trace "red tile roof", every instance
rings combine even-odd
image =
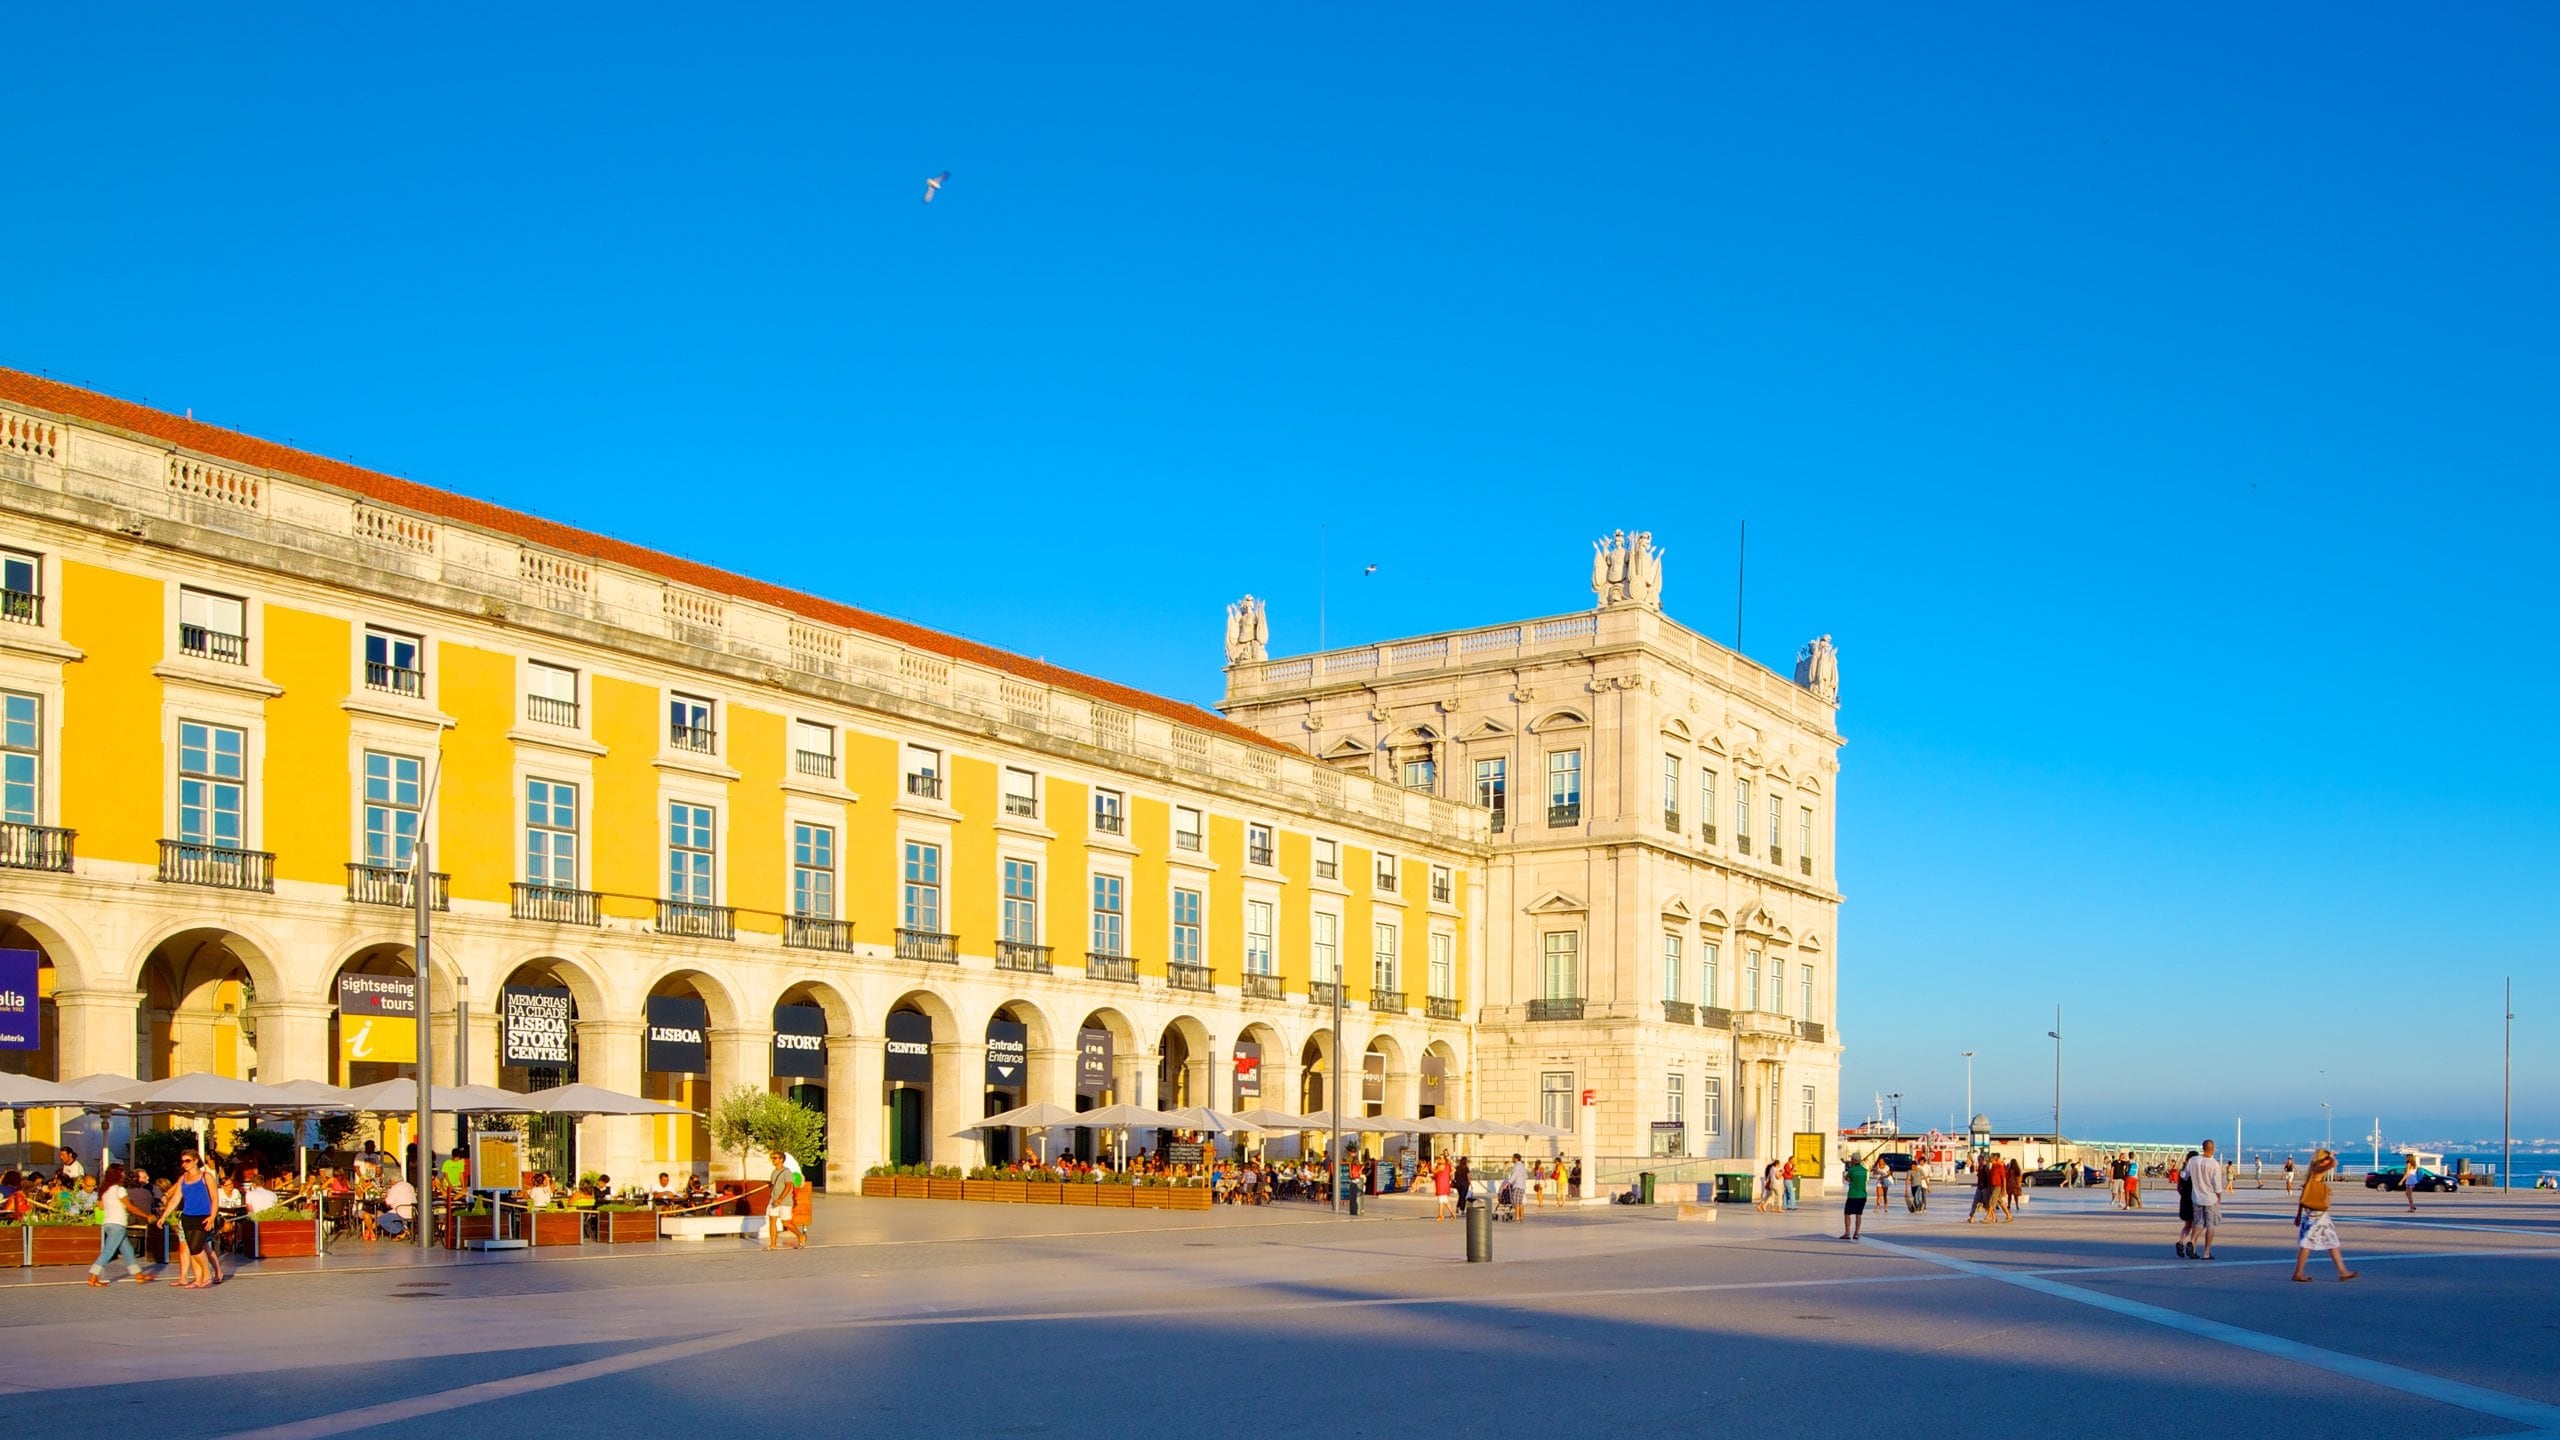
[[[1297,753],[1269,738],[1207,710],[1065,669],[901,620],[886,617],[613,539],[31,374],[0,367],[0,401],[149,439],[249,468],[273,471],[398,507],[626,567],[734,599],[768,605],[811,620],[843,627],[1063,689],[1283,753]]]

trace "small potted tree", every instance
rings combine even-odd
[[[768,1152],[779,1151],[800,1162],[804,1174],[824,1163],[825,1117],[789,1097],[743,1085],[729,1093],[714,1109],[710,1125],[715,1146],[739,1154],[741,1177],[753,1177],[766,1173],[760,1159]],[[747,1182],[748,1213],[761,1214],[772,1205],[787,1204],[789,1197],[768,1195],[764,1180],[750,1178]]]

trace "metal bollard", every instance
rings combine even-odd
[[[1477,1196],[1469,1201],[1465,1212],[1466,1259],[1468,1263],[1485,1263],[1492,1259],[1493,1218],[1491,1205],[1485,1197]]]

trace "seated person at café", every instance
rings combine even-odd
[[[654,1183],[650,1186],[647,1192],[648,1196],[653,1203],[665,1204],[674,1202],[679,1192],[671,1185],[669,1172],[659,1172]]]
[[[409,1228],[417,1201],[417,1191],[406,1177],[396,1180],[381,1196],[377,1208],[368,1212],[366,1219],[367,1237],[399,1238]]]
[[[534,1209],[544,1209],[551,1205],[555,1193],[547,1173],[540,1171],[534,1171],[525,1192],[526,1205]]]

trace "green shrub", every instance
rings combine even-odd
[[[252,1214],[249,1219],[259,1222],[305,1222],[314,1219],[312,1212],[285,1205],[278,1205]]]
[[[146,1171],[155,1179],[175,1179],[179,1170],[178,1158],[181,1154],[197,1150],[196,1136],[189,1130],[164,1129],[144,1132],[135,1137],[132,1144],[133,1164]]]
[[[244,1130],[236,1140],[230,1153],[231,1166],[235,1169],[254,1163],[266,1176],[291,1175],[295,1170],[296,1151],[294,1137],[288,1132],[259,1128]]]

